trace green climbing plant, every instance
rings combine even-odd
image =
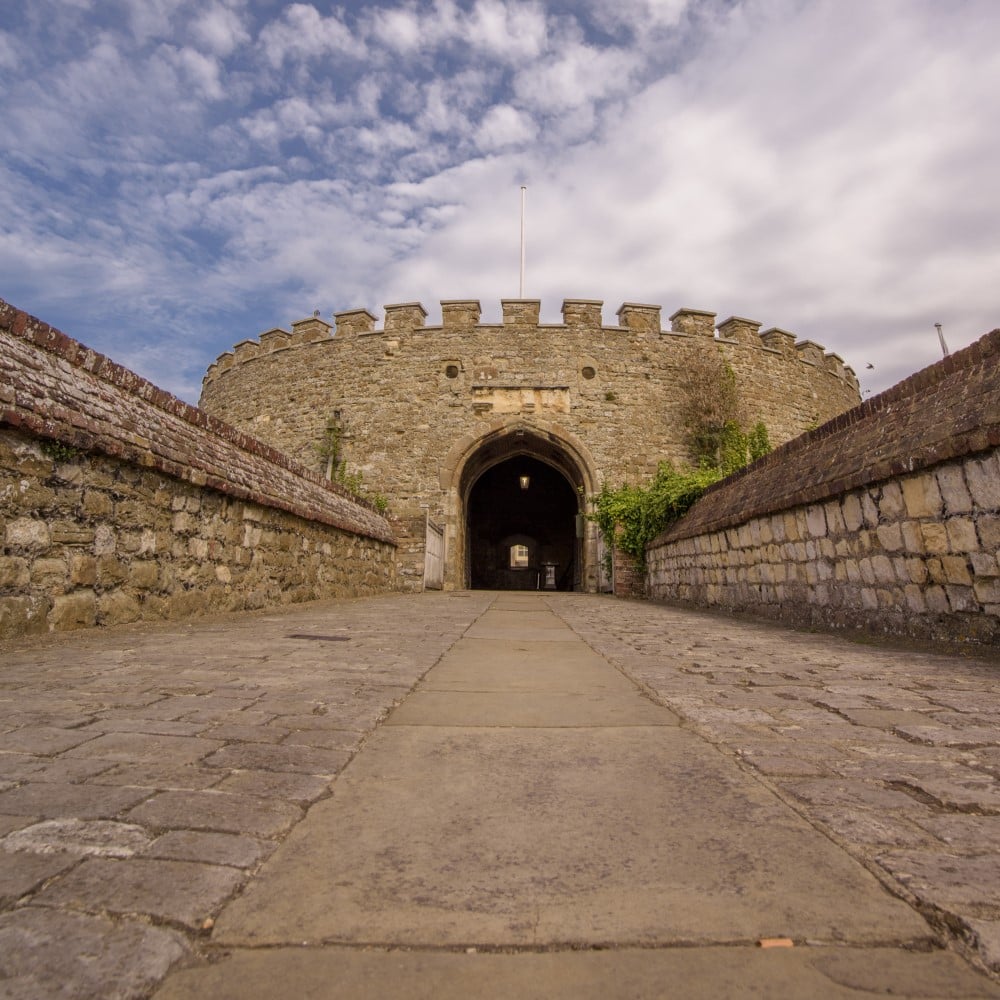
[[[681,409],[686,444],[695,460],[694,466],[678,468],[661,461],[651,482],[644,486],[625,484],[615,489],[604,483],[600,493],[592,497],[593,511],[590,517],[598,526],[608,549],[616,547],[630,557],[640,570],[644,570],[646,548],[656,535],[682,516],[710,486],[771,451],[767,428],[760,420],[744,431],[746,420],[737,390],[735,373],[721,354],[711,354],[693,367]]]
[[[644,568],[646,546],[665,528],[684,514],[709,486],[723,478],[722,471],[706,466],[693,469],[676,470],[670,463],[661,462],[652,480],[647,486],[623,485],[614,489],[605,483],[600,491],[592,500],[594,510],[590,517],[597,525],[608,548],[616,547],[630,557],[640,569]]]

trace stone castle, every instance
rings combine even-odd
[[[837,356],[786,331],[734,316],[716,325],[714,312],[678,309],[664,330],[659,306],[625,303],[617,312],[618,325],[604,325],[600,300],[564,300],[561,324],[541,324],[539,300],[502,300],[502,322],[483,324],[478,300],[442,301],[440,325],[426,326],[427,312],[419,302],[386,306],[383,327],[367,309],[337,313],[334,326],[315,316],[239,343],[208,368],[200,408],[318,472],[333,459],[325,443],[335,436],[337,458],[386,499],[396,540],[399,581],[405,587],[603,589],[601,539],[585,515],[588,499],[604,483],[646,482],[660,461],[690,462],[680,411],[695,367],[720,354],[731,368],[744,412],[764,423],[777,446],[859,404],[856,374]]]

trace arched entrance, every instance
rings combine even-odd
[[[591,525],[583,518],[586,497],[593,488],[586,467],[566,443],[550,433],[522,426],[499,429],[480,440],[461,466],[458,489],[465,587],[492,589],[533,589],[588,590],[588,566],[593,562]]]
[[[466,531],[470,585],[474,589],[546,589],[573,590],[578,582],[577,519],[579,508],[575,491],[562,473],[551,466],[528,455],[521,455],[493,465],[479,477],[471,489],[466,505],[467,517]]]

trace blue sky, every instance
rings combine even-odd
[[[207,365],[236,342],[308,315],[365,307],[381,316],[384,303],[422,300],[434,323],[441,299],[479,298],[487,320],[498,319],[500,298],[518,296],[520,184],[527,186],[527,296],[542,299],[542,319],[557,322],[563,298],[600,298],[608,324],[622,301],[661,303],[665,317],[681,306],[747,316],[818,342],[853,364],[867,390],[876,392],[940,357],[935,321],[954,350],[1000,324],[1000,4],[995,0],[619,0],[541,3],[518,0],[439,0],[335,5],[256,0],[2,0],[0,12],[0,295],[192,402]]]

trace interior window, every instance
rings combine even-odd
[[[527,568],[529,564],[529,549],[527,545],[521,544],[515,544],[510,547],[510,568]]]

